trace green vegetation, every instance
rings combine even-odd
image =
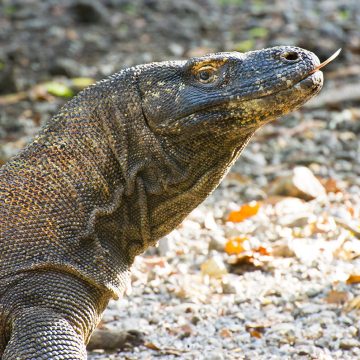
[[[261,27],[255,27],[249,30],[249,34],[251,38],[263,38],[267,37],[268,33],[268,29]]]
[[[243,4],[243,0],[217,0],[218,3],[222,6],[230,5],[234,5],[239,6]]]
[[[253,39],[248,39],[239,42],[234,46],[234,50],[241,52],[246,52],[251,50],[254,48],[255,42]]]
[[[68,86],[62,83],[54,81],[52,81],[44,84],[46,91],[50,94],[59,97],[63,97],[68,98],[74,96],[74,93],[72,89]]]

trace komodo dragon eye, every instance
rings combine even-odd
[[[216,81],[218,77],[217,74],[217,69],[209,65],[207,65],[199,69],[195,75],[196,79],[200,82],[204,84],[212,83],[212,82]]]

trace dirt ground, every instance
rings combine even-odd
[[[137,260],[134,266],[132,292],[118,302],[111,302],[100,327],[111,330],[135,329],[144,333],[144,345],[108,352],[102,349],[88,353],[90,359],[279,359],[360,359],[359,325],[360,281],[359,245],[360,187],[360,2],[356,0],[275,0],[271,1],[219,0],[103,0],[46,1],[28,0],[2,0],[0,4],[0,166],[29,142],[41,125],[57,112],[60,106],[84,86],[129,66],[146,62],[192,57],[218,51],[246,51],[279,45],[295,45],[311,50],[324,60],[341,47],[341,55],[325,69],[325,85],[320,95],[301,110],[259,131],[220,188],[175,231]],[[258,201],[259,210],[244,221],[229,221],[229,215],[251,201]],[[242,238],[247,252],[234,258],[228,251],[229,241]],[[310,197],[300,193],[295,179],[297,173],[311,187],[304,190]],[[205,268],[213,264],[219,273],[215,276],[210,275]],[[281,185],[285,180],[290,182],[291,191]]]

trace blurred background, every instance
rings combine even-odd
[[[357,0],[338,1],[334,0],[275,0],[271,1],[219,0],[178,1],[162,0],[73,0],[56,1],[18,0],[1,0],[0,5],[0,94],[18,93],[24,91],[29,93],[0,99],[0,145],[20,137],[43,122],[55,112],[62,99],[70,96],[87,83],[100,79],[125,67],[140,63],[170,59],[186,58],[216,51],[247,51],[275,45],[295,45],[314,51],[322,61],[339,48],[343,48],[340,58],[327,68],[327,72],[342,68],[336,80],[348,82],[347,77],[359,75],[360,49],[360,6]],[[0,162],[4,162],[16,149],[1,149]],[[54,79],[61,84],[54,83],[34,90],[34,86]],[[81,77],[75,83],[67,80]],[[58,99],[49,99],[52,95]]]
[[[145,345],[109,354],[103,349],[91,352],[90,359],[151,359],[155,357],[205,360],[239,359],[360,359],[359,327],[360,289],[359,239],[360,195],[360,2],[356,0],[177,0],[62,0],[0,0],[0,166],[29,142],[41,125],[57,112],[60,106],[84,87],[126,67],[146,62],[185,58],[220,51],[246,51],[279,45],[296,45],[315,52],[322,62],[341,47],[341,55],[324,69],[325,84],[321,94],[300,110],[261,129],[253,139],[218,190],[177,229],[135,262],[132,281],[132,294],[110,305],[100,326],[111,331],[137,329],[144,333]]]

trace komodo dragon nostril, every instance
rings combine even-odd
[[[289,52],[285,52],[281,54],[281,58],[282,58],[289,61],[297,61],[299,58],[299,54],[297,52],[291,51]]]

